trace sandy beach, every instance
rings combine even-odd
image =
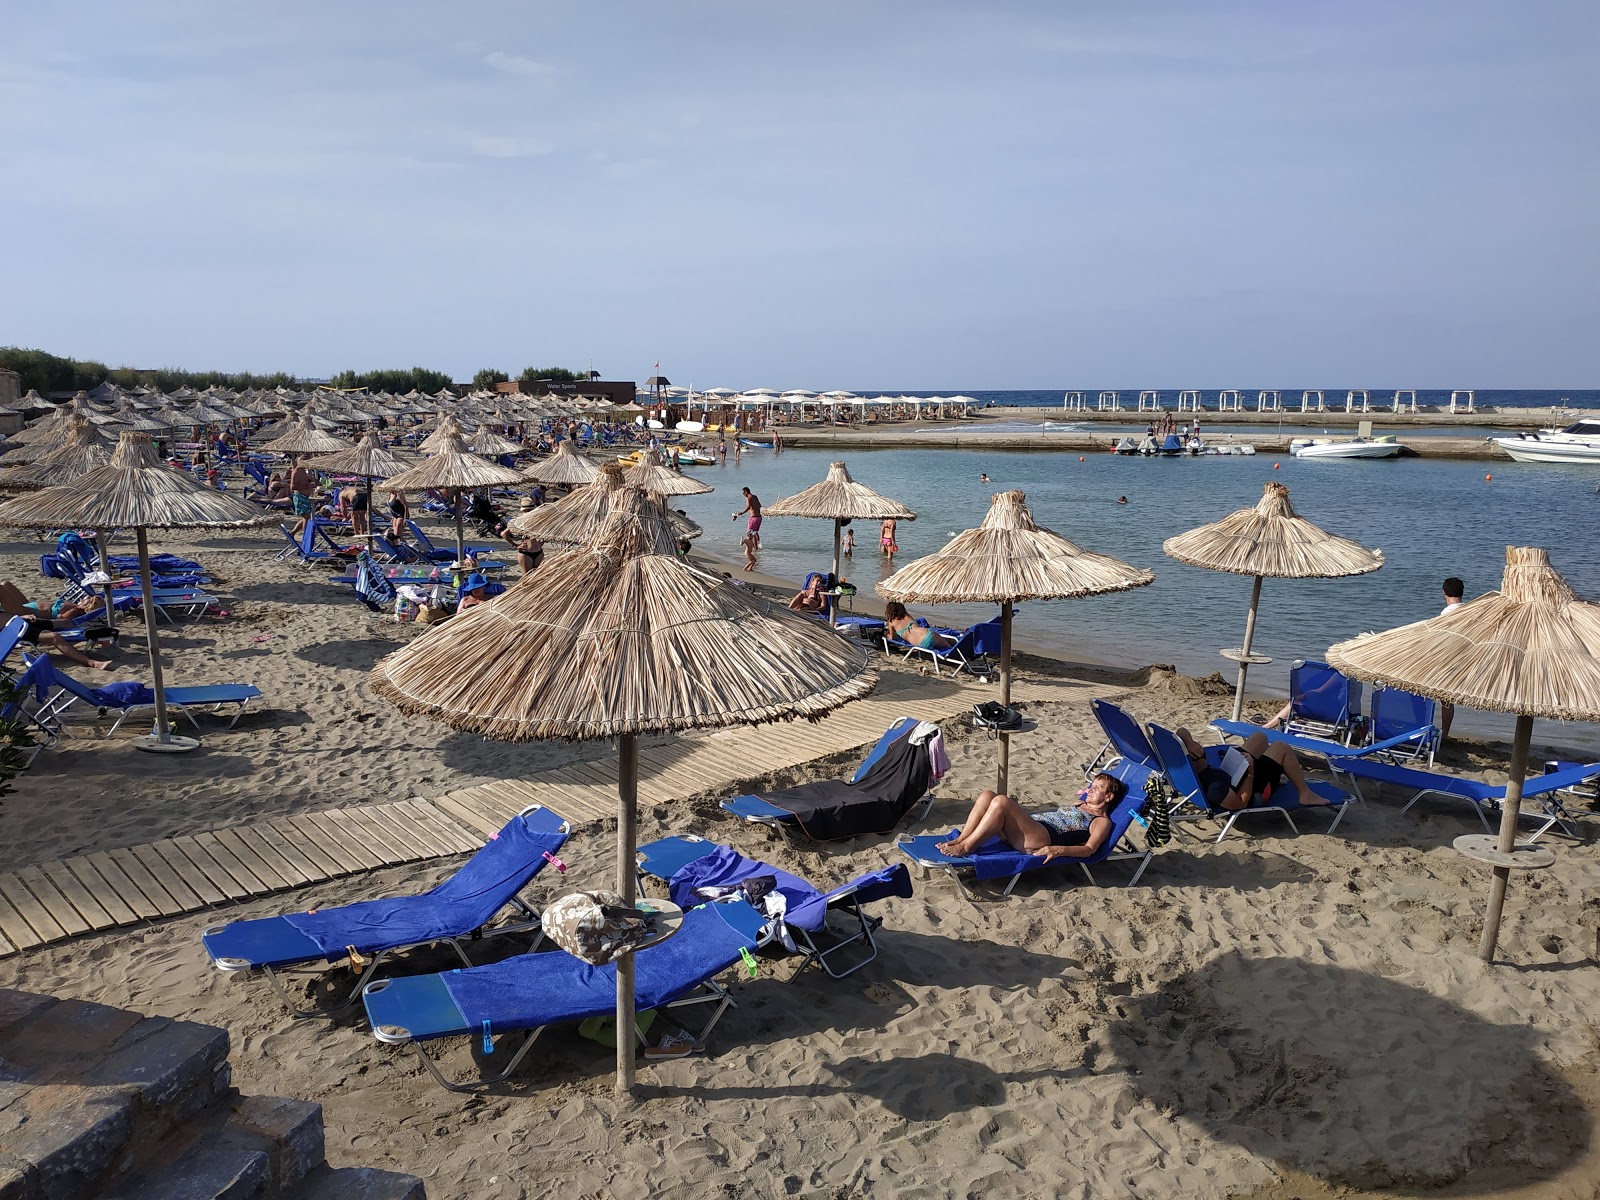
[[[1312,813],[1298,838],[1264,818],[1217,846],[1210,826],[1182,826],[1133,889],[1117,863],[1097,869],[1098,888],[1065,871],[1026,877],[1010,898],[917,877],[915,897],[886,904],[878,962],[840,982],[776,959],[742,982],[704,1057],[640,1065],[640,1101],[620,1112],[611,1094],[612,1052],[563,1029],[549,1032],[514,1081],[481,1099],[443,1093],[407,1054],[377,1044],[355,1017],[331,1023],[293,1019],[262,981],[225,977],[209,966],[198,937],[206,924],[431,887],[462,860],[440,858],[0,958],[0,984],[218,1025],[232,1035],[234,1080],[244,1093],[312,1098],[325,1106],[329,1160],[417,1173],[433,1197],[837,1196],[1306,1197],[1405,1195],[1587,1197],[1600,1193],[1596,1013],[1600,1008],[1600,870],[1591,847],[1552,833],[1556,867],[1515,880],[1494,969],[1475,958],[1487,877],[1449,843],[1479,825],[1466,806],[1427,802],[1402,817],[1394,799],[1374,799],[1350,814],[1333,837]],[[316,570],[274,560],[267,538],[164,536],[158,546],[205,562],[228,614],[162,626],[169,683],[256,682],[267,703],[230,730],[208,723],[199,754],[164,759],[131,750],[132,723],[103,740],[88,712],[59,751],[45,751],[0,807],[0,869],[281,815],[432,795],[613,754],[608,743],[503,745],[404,716],[369,689],[370,666],[417,630],[379,621]],[[1013,742],[1013,794],[1038,809],[1075,796],[1098,740],[1087,700],[1109,696],[1140,718],[1201,729],[1226,708],[1227,685],[1158,668],[1124,672],[1022,656],[1022,674],[1065,676],[1069,698],[1030,710],[1037,727]],[[641,812],[640,839],[694,831],[828,885],[898,857],[888,836],[798,850],[720,814],[714,788]],[[921,829],[950,829],[993,774],[994,746],[955,719],[944,727],[953,764]],[[532,885],[533,902],[611,879],[614,829],[609,821],[581,827],[563,852],[571,873]],[[1501,781],[1507,747],[1453,740],[1441,757],[1443,767]],[[39,594],[36,542],[0,544],[0,574]],[[142,631],[128,622],[111,679],[146,679]],[[781,785],[850,772],[855,753],[814,762],[765,782]],[[472,1068],[467,1046],[452,1045],[445,1061],[460,1074]],[[423,952],[406,969],[445,969],[451,960]],[[1535,760],[1554,755],[1535,729]],[[519,948],[505,938],[484,959]]]

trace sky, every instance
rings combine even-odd
[[[429,366],[467,380],[476,369],[563,365],[641,381],[656,367],[679,385],[816,389],[1600,387],[1600,7],[1590,1],[1162,0],[948,3],[937,0],[701,0],[549,4],[518,0],[278,2],[268,6],[150,0],[41,5],[1,0],[5,48],[0,62],[0,341],[118,365],[330,375],[342,369]]]

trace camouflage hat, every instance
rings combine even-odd
[[[637,908],[626,907],[620,894],[604,891],[573,893],[559,898],[546,909],[541,919],[544,932],[559,948],[592,965],[607,965],[623,955],[660,940],[674,932],[681,919],[681,912],[675,906],[659,901],[645,901]]]

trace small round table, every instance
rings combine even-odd
[[[1530,843],[1516,844],[1509,853],[1498,850],[1498,836],[1490,834],[1459,835],[1452,843],[1455,850],[1469,857],[1498,868],[1533,870],[1545,869],[1553,866],[1556,860],[1555,854],[1549,847]]]

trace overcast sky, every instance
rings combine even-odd
[[[611,379],[663,374],[698,387],[978,389],[1017,387],[1579,387],[1600,385],[1600,46],[1600,4],[1569,3],[1053,0],[1037,3],[848,0],[540,3],[517,1],[10,3],[0,59],[0,341],[126,365],[299,372],[425,365],[467,377],[480,366],[593,365]]]

